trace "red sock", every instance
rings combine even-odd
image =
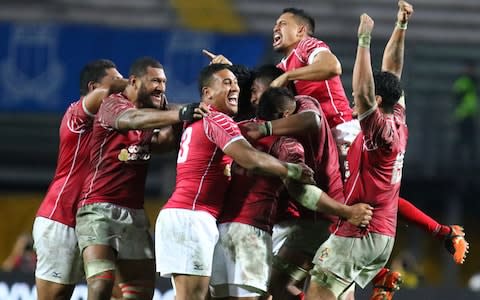
[[[387,273],[389,272],[389,269],[384,267],[377,273],[377,274],[372,281],[375,285],[375,282],[379,280],[381,278]]]
[[[424,213],[407,200],[399,196],[398,211],[399,215],[410,223],[411,223],[417,226],[436,237],[442,238],[450,233],[450,229],[448,226],[442,225]]]
[[[299,300],[304,300],[305,295],[303,294],[305,293],[301,292],[294,297]]]

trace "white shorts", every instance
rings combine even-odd
[[[148,218],[143,209],[134,209],[117,205],[110,203],[93,203],[84,206],[78,209],[77,216],[76,232],[80,249],[83,251],[86,247],[94,245],[106,245],[116,249],[118,260],[140,260],[153,259],[154,255],[152,236],[149,231],[150,225]]]
[[[394,238],[389,236],[375,233],[369,233],[365,236],[360,238],[337,236],[332,234],[326,242],[321,245],[312,261],[315,265],[311,273],[312,276],[319,275],[320,278],[325,278],[324,274],[326,271],[335,275],[343,284],[347,285],[352,282],[356,282],[360,287],[364,288],[378,273],[386,264],[390,256],[394,243]]]
[[[359,133],[361,130],[360,124],[357,118],[343,123],[339,123],[336,127],[332,128],[332,133],[336,141],[337,145],[341,145],[346,144],[350,145]]]
[[[185,209],[168,208],[161,210],[157,218],[155,229],[155,241],[156,269],[162,277],[169,277],[173,274],[179,274],[203,276],[211,276],[214,248],[219,235],[215,217],[204,211],[196,211]]]
[[[210,281],[212,296],[216,298],[233,297],[251,297],[264,295],[267,291],[272,262],[272,242],[271,235],[267,232],[251,225],[235,222],[230,223],[223,223],[219,225],[220,238],[215,248],[211,281]]]
[[[298,219],[296,220],[288,220],[274,225],[272,237],[273,245],[272,247],[274,255],[277,255],[279,250],[285,245],[291,249],[298,250],[310,255],[313,257],[319,247],[330,235],[328,228],[330,224],[327,220],[302,220]]]
[[[59,222],[43,217],[36,217],[34,222],[33,229],[34,250],[36,251],[37,259],[35,276],[40,279],[56,283],[68,285],[72,285],[81,281],[84,277],[83,261],[79,249],[74,227],[71,227]]]

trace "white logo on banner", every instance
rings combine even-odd
[[[58,30],[52,26],[46,25],[42,26],[38,25],[17,25],[13,27],[12,33],[7,43],[7,56],[0,61],[0,83],[3,87],[4,91],[4,106],[13,106],[26,100],[34,101],[42,104],[45,106],[55,106],[59,100],[58,92],[60,87],[63,82],[64,69],[57,56],[58,36]]]
[[[27,283],[20,282],[14,283],[10,286],[6,283],[0,281],[0,300],[36,300],[37,298],[35,286],[30,287]],[[86,285],[77,285],[75,288],[71,298],[71,300],[87,300],[87,294],[88,290]],[[166,291],[162,294],[157,288],[154,294],[153,300],[174,300],[174,291],[170,289]]]

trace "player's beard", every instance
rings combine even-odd
[[[151,95],[152,94],[148,92],[143,83],[142,83],[138,92],[137,102],[139,103],[139,108],[156,108],[153,102],[150,97]]]

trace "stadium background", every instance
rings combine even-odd
[[[372,45],[374,67],[379,68],[383,49],[393,27],[396,10],[396,0],[307,0],[303,1],[271,0],[256,1],[244,0],[135,0],[48,0],[40,1],[26,0],[0,2],[0,132],[2,139],[0,146],[0,262],[7,256],[19,233],[30,231],[36,210],[54,173],[58,143],[58,126],[62,115],[68,104],[78,98],[78,73],[87,61],[102,57],[112,59],[124,76],[128,76],[128,66],[137,57],[145,55],[155,56],[164,65],[168,79],[167,94],[171,102],[188,102],[197,100],[196,79],[199,69],[209,62],[200,52],[205,48],[225,55],[235,62],[252,67],[269,62],[276,62],[279,58],[271,49],[271,29],[282,8],[292,6],[302,8],[314,16],[317,24],[316,35],[329,44],[342,63],[343,71],[342,80],[349,96],[351,92],[351,77],[356,47],[356,34],[359,14],[366,11],[375,21]],[[480,61],[480,2],[476,0],[418,0],[413,2],[415,13],[408,27],[403,81],[407,95],[408,122],[410,135],[401,194],[444,224],[464,224],[471,249],[466,264],[460,267],[454,265],[441,244],[417,229],[400,222],[394,258],[409,252],[416,260],[418,287],[406,298],[408,291],[398,293],[398,299],[414,299],[416,290],[420,296],[425,289],[455,290],[469,299],[467,288],[469,279],[480,270],[480,202],[478,198],[480,187],[480,160],[461,165],[462,156],[455,143],[456,136],[453,118],[455,103],[452,92],[453,81],[461,73],[465,59]],[[147,183],[147,209],[153,222],[162,204],[170,194],[174,184],[175,154],[154,157]],[[438,297],[423,299],[449,299],[444,292]]]

